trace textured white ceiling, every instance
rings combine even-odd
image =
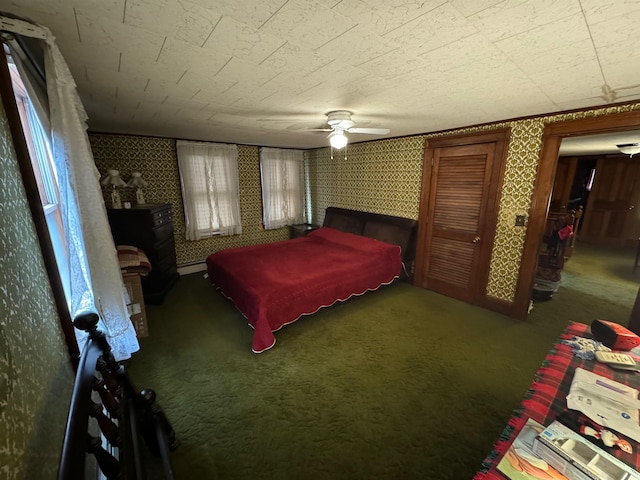
[[[338,109],[352,110],[356,126],[391,128],[388,136],[350,134],[351,142],[424,133],[511,118],[640,99],[640,44],[636,27],[640,22],[639,0],[382,0],[0,0],[0,12],[12,13],[44,25],[53,32],[75,78],[93,131],[140,134],[256,145],[307,148],[327,145],[326,133],[304,131],[325,126],[325,112]]]

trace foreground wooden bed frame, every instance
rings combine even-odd
[[[92,312],[85,312],[78,315],[73,322],[75,327],[88,333],[86,343],[76,369],[76,374],[63,442],[57,480],[77,480],[85,478],[102,478],[122,480],[141,480],[149,477],[146,463],[150,461],[159,463],[164,480],[175,479],[169,453],[177,448],[180,442],[163,410],[156,402],[156,393],[151,389],[136,390],[122,365],[115,360],[105,334],[98,329],[99,314]],[[142,451],[147,448],[151,456]]]
[[[341,231],[371,238],[400,246],[402,254],[402,259],[405,267],[404,278],[411,280],[414,269],[415,253],[417,233],[417,221],[406,218],[334,207],[328,207],[325,212],[323,226],[333,228]]]

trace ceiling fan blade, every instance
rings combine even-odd
[[[375,134],[386,134],[390,132],[390,129],[382,128],[363,128],[354,127],[346,129],[347,132],[352,133]]]
[[[314,129],[307,129],[304,131],[315,132],[331,132],[334,130],[331,128],[316,128]]]

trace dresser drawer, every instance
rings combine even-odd
[[[159,226],[153,229],[151,233],[153,237],[152,242],[161,242],[166,241],[169,239],[173,239],[173,223],[170,222]]]
[[[152,263],[152,273],[155,273],[161,275],[165,274],[168,271],[176,270],[176,263],[175,256],[172,257],[168,256],[159,258],[155,263]]]
[[[175,243],[172,235],[164,241],[160,243],[156,243],[154,246],[155,254],[162,258],[167,258],[172,259],[175,263],[175,256],[176,258],[175,249]]]
[[[161,265],[168,263],[176,265],[175,243],[172,236],[170,238],[164,241],[155,243],[145,251],[150,262],[153,270],[161,269]]]
[[[157,227],[168,224],[172,223],[172,216],[171,208],[166,209],[153,212],[151,218],[153,227]]]
[[[108,209],[108,216],[114,237],[117,243],[122,243],[115,237],[125,237],[134,235],[138,232],[145,231],[149,231],[165,225],[172,224],[172,212],[170,204],[164,205],[155,205],[146,207],[138,205],[129,209]]]

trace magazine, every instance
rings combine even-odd
[[[537,455],[533,453],[533,446],[534,440],[546,427],[531,419],[528,420],[498,464],[497,469],[509,478],[513,480],[569,480],[564,476]]]

